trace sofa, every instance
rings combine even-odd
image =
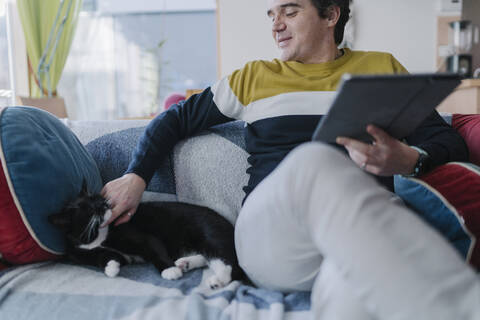
[[[75,265],[62,259],[64,244],[62,237],[46,220],[46,216],[59,208],[78,193],[83,179],[87,180],[90,190],[98,192],[103,184],[121,175],[128,165],[133,149],[149,120],[85,121],[61,120],[39,109],[26,107],[9,107],[0,110],[0,157],[2,165],[0,172],[0,221],[0,315],[1,319],[180,319],[310,319],[310,292],[283,293],[253,287],[236,280],[220,290],[212,290],[204,283],[211,271],[203,269],[190,271],[177,281],[163,280],[151,264],[136,264],[123,267],[116,278],[107,278],[101,270],[89,266]],[[143,196],[142,201],[181,201],[210,207],[234,224],[244,195],[242,188],[247,182],[247,156],[243,134],[244,123],[237,121],[217,126],[179,143],[171,154],[163,160]],[[419,178],[395,177],[396,192],[414,211],[445,236],[472,268],[480,270],[480,246],[476,241],[480,234],[480,166],[480,115],[443,114],[444,119],[455,127],[466,140],[470,151],[470,162],[446,164]]]

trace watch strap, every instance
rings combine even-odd
[[[419,154],[419,156],[416,163],[412,174],[406,175],[403,176],[410,177],[417,177],[423,174],[427,171],[429,159],[430,157],[428,153],[424,150],[420,148],[413,146],[409,146],[412,148],[416,150]]]

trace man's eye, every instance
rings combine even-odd
[[[299,12],[298,11],[294,11],[292,12],[287,12],[286,15],[288,17],[292,17],[297,16],[295,15]]]

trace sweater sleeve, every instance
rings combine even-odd
[[[217,107],[214,101],[211,89],[207,88],[202,93],[192,96],[188,100],[172,106],[166,111],[160,114],[150,122],[140,139],[133,154],[133,158],[128,168],[125,173],[135,173],[144,179],[147,185],[149,183],[161,159],[169,154],[177,142],[212,126],[234,120],[224,115]]]
[[[427,170],[430,170],[439,165],[453,161],[468,161],[468,149],[463,139],[456,130],[446,123],[440,115],[435,110],[411,135],[406,138],[407,143],[425,150],[430,156],[430,161]]]

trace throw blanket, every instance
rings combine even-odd
[[[210,270],[195,270],[188,273],[181,279],[173,281],[163,279],[151,264],[132,265],[123,267],[117,278],[108,278],[99,269],[56,262],[46,262],[7,269],[0,273],[0,319],[5,320],[34,319],[86,319],[90,320],[127,319],[266,319],[274,320],[279,319],[309,319],[310,293],[302,292],[287,294],[246,286],[236,280],[221,290],[211,290],[204,281],[210,274]]]

